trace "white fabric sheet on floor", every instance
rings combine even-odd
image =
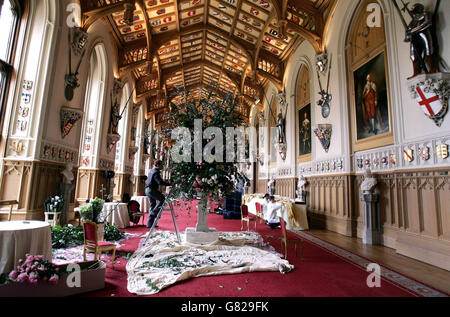
[[[149,295],[157,293],[169,286],[181,281],[196,277],[260,271],[278,271],[282,273],[290,272],[294,268],[287,260],[283,260],[278,253],[255,247],[262,246],[262,238],[259,234],[251,232],[221,232],[217,241],[209,245],[195,245],[183,243],[179,245],[175,232],[163,231],[157,231],[152,235],[147,244],[138,249],[129,260],[126,267],[128,278],[128,283],[127,287],[129,292],[140,295]]]
[[[51,262],[52,258],[52,251],[50,226],[47,222],[37,221],[12,221],[8,222],[0,222],[0,273],[8,273],[14,269],[18,264],[19,259],[25,260],[25,254],[38,255],[42,255],[44,259]]]

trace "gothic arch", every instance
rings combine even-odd
[[[347,72],[350,110],[350,127],[353,152],[360,151],[393,144],[392,120],[389,73],[389,57],[387,47],[387,35],[384,11],[381,2],[376,0],[363,0],[355,10],[348,29],[345,41],[346,49]],[[378,24],[371,23],[371,16],[379,10]]]
[[[308,162],[312,160],[312,148],[313,144],[312,139],[312,127],[313,119],[312,115],[313,111],[312,102],[313,101],[312,94],[312,79],[313,73],[306,63],[302,63],[298,71],[297,76],[295,81],[296,85],[295,90],[295,116],[296,120],[295,139],[295,146],[298,158],[297,159],[298,163]]]
[[[85,114],[82,137],[81,139],[80,158],[79,166],[86,168],[97,168],[100,156],[102,152],[101,147],[103,143],[101,137],[103,135],[105,121],[101,120],[103,116],[98,114],[105,114],[106,90],[108,75],[108,63],[106,51],[103,42],[99,41],[93,45],[89,52],[89,67],[88,78],[86,83],[85,104],[84,110]]]

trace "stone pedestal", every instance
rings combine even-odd
[[[64,204],[60,220],[60,225],[67,225],[69,221],[69,207],[71,198],[71,194],[72,190],[76,187],[75,186],[74,184],[61,183],[63,184],[59,184],[59,190],[63,198]]]
[[[186,242],[194,244],[198,244],[203,245],[210,244],[218,240],[218,238],[219,232],[214,228],[209,228],[208,231],[198,231],[197,229],[193,228],[186,228]]]
[[[208,211],[207,207],[208,203],[206,194],[202,193],[197,208],[197,223],[196,228],[186,228],[186,242],[190,243],[199,244],[210,244],[218,239],[218,233],[215,228],[209,228],[207,221]]]
[[[379,194],[365,193],[360,195],[360,199],[364,204],[364,221],[363,242],[364,244],[375,245],[381,245],[382,230],[381,223],[379,208]]]

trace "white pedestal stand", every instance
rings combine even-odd
[[[208,213],[207,206],[207,195],[202,192],[201,198],[198,204],[197,209],[198,218],[196,228],[187,228],[185,233],[186,237],[185,241],[189,243],[203,245],[212,243],[218,240],[219,232],[214,228],[209,228],[207,222],[207,217]]]

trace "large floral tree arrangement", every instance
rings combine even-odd
[[[190,162],[171,163],[172,180],[174,197],[189,200],[198,197],[202,194],[219,198],[235,189],[235,180],[238,173],[237,164],[233,162],[226,162],[225,156],[227,151],[223,150],[224,157],[223,162],[208,162],[203,159],[201,162],[195,162],[194,157],[194,152],[192,149]],[[226,129],[230,127],[236,128],[243,125],[244,121],[242,117],[236,110],[236,100],[230,93],[220,98],[211,91],[209,92],[207,97],[197,100],[191,97],[189,91],[183,92],[183,97],[179,103],[169,101],[170,111],[167,119],[166,134],[166,138],[171,138],[170,132],[173,128],[182,127],[189,129],[192,136],[194,135],[194,122],[198,119],[202,119],[202,129],[204,130],[210,127],[220,128],[225,143]],[[202,140],[203,147],[212,140],[210,140]]]

